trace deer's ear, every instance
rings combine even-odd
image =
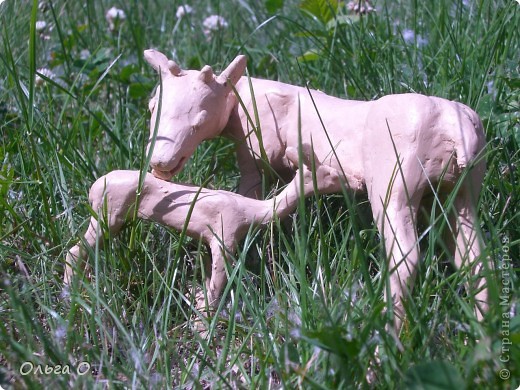
[[[199,79],[205,83],[207,84],[213,80],[214,76],[212,69],[209,65],[205,65],[201,70],[199,75]]]
[[[247,58],[243,55],[239,55],[234,59],[222,73],[218,76],[218,80],[221,84],[225,84],[229,82],[233,85],[235,85],[244,73],[247,65]]]
[[[181,69],[175,62],[170,60],[162,53],[154,49],[144,50],[144,58],[156,71],[160,71],[163,75],[167,75],[169,72],[175,76],[181,74]]]

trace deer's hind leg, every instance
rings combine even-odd
[[[477,201],[482,185],[482,170],[477,167],[469,173],[465,180],[454,201],[454,205],[456,217],[456,245],[454,257],[454,261],[457,269],[465,265],[470,266],[472,281],[466,285],[468,295],[475,294],[476,311],[477,320],[481,321],[484,313],[488,311],[488,292],[484,275],[484,260],[481,256],[481,243],[478,236]]]

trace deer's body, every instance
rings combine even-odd
[[[286,158],[285,151],[288,147],[298,148],[299,128],[303,145],[312,145],[318,161],[343,173],[343,178],[351,190],[365,192],[371,190],[375,182],[383,181],[388,187],[390,175],[380,169],[387,165],[393,171],[399,154],[403,164],[413,169],[413,173],[407,173],[407,179],[416,176],[419,181],[438,183],[441,177],[443,182],[453,185],[459,178],[462,171],[484,146],[485,140],[478,116],[466,106],[443,99],[416,94],[389,95],[377,100],[367,102],[339,99],[320,92],[282,83],[252,78],[252,83],[259,117],[262,143],[270,166],[284,177],[291,178],[294,174],[294,165]],[[241,174],[240,192],[247,195],[259,195],[261,181],[258,167],[262,165],[262,154],[258,138],[252,130],[245,111],[237,104],[231,112],[229,119],[220,134],[236,140]],[[253,111],[253,101],[248,79],[243,76],[235,87],[250,116]],[[483,163],[479,168],[483,171]]]
[[[396,304],[396,326],[400,329],[403,312],[401,299],[408,294],[407,286],[412,284],[419,257],[419,245],[416,227],[417,213],[425,192],[438,191],[447,193],[452,191],[466,168],[474,164],[456,197],[455,208],[458,218],[456,227],[458,247],[454,255],[455,263],[459,267],[466,261],[474,261],[481,254],[476,232],[476,205],[486,165],[478,156],[486,144],[481,123],[476,113],[463,104],[439,98],[413,94],[389,95],[375,101],[365,102],[343,100],[314,91],[279,83],[252,79],[252,83],[259,115],[263,146],[270,166],[283,177],[290,178],[294,165],[286,158],[285,151],[288,147],[298,148],[298,116],[300,116],[301,141],[303,145],[312,145],[318,160],[339,172],[347,188],[356,192],[366,192],[378,227],[383,236],[391,267],[391,288]],[[245,112],[237,105],[222,133],[236,140],[241,175],[240,192],[252,196],[260,194],[261,177],[257,167],[261,165],[261,152],[258,139],[251,131]],[[236,90],[250,112],[254,112],[248,80],[242,78],[237,84]],[[482,278],[472,289],[478,291],[477,300],[484,311],[487,299],[487,292]],[[481,265],[476,263],[473,267],[478,274]],[[339,181],[337,191],[341,190]]]
[[[450,227],[456,237],[455,264],[460,267],[464,263],[471,265],[476,283],[469,288],[476,296],[479,318],[487,307],[487,291],[482,273],[481,251],[477,233],[476,205],[485,172],[485,163],[481,155],[485,142],[482,125],[477,114],[465,105],[439,98],[415,94],[389,95],[370,102],[351,101],[332,97],[320,92],[278,82],[242,77],[246,66],[245,56],[239,56],[217,77],[207,65],[200,71],[184,70],[157,51],[147,50],[144,57],[162,75],[162,86],[150,103],[153,146],[151,163],[154,176],[168,180],[181,169],[194,150],[203,140],[223,135],[232,138],[236,144],[237,159],[241,175],[239,193],[257,198],[260,194],[261,168],[267,164],[282,178],[292,178],[297,165],[289,160],[286,150],[297,149],[300,143],[315,153],[317,161],[339,172],[340,178],[330,192],[339,191],[342,184],[354,191],[367,193],[376,223],[384,240],[390,266],[390,288],[394,305],[396,329],[400,329],[404,313],[401,302],[409,292],[419,259],[419,245],[415,221],[424,193],[432,190],[449,193],[461,184],[454,201],[455,223]],[[260,123],[254,129],[255,115],[254,100]]]

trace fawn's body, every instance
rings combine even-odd
[[[186,227],[186,234],[193,238],[200,239],[208,245],[211,253],[211,263],[206,263],[206,287],[208,294],[208,302],[213,306],[221,294],[227,281],[226,270],[226,255],[235,251],[237,243],[241,240],[252,226],[258,226],[270,222],[276,214],[279,218],[283,218],[295,209],[302,189],[303,195],[309,195],[313,190],[312,173],[304,168],[303,175],[303,187],[301,187],[300,178],[296,177],[278,196],[268,200],[257,200],[227,191],[206,189],[191,185],[171,183],[157,178],[150,174],[146,174],[138,196],[140,171],[114,171],[100,178],[92,185],[89,196],[92,209],[98,213],[97,217],[91,217],[89,226],[84,236],[86,244],[91,248],[95,246],[100,228],[100,221],[106,211],[106,224],[112,234],[118,233],[126,221],[133,216],[136,206],[138,218],[153,221],[180,231]],[[80,242],[70,250],[67,256],[67,265],[65,275],[65,282],[70,283],[75,263],[86,258],[88,252]],[[338,179],[337,173],[329,168],[317,166],[316,177],[320,181],[322,190],[335,186]],[[204,302],[197,302],[201,308]]]

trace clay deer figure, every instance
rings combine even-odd
[[[239,193],[259,198],[261,181],[260,167],[267,163],[281,178],[290,179],[295,175],[295,164],[288,159],[287,151],[298,146],[300,136],[302,144],[312,145],[318,161],[339,173],[340,178],[334,191],[340,191],[343,186],[354,192],[367,194],[377,226],[383,238],[390,267],[390,295],[385,298],[393,300],[395,329],[400,330],[404,316],[403,299],[410,294],[419,259],[419,245],[416,227],[417,213],[424,195],[432,190],[448,194],[460,185],[453,205],[457,222],[450,227],[456,235],[455,266],[469,265],[475,278],[468,290],[475,295],[477,316],[481,318],[487,307],[487,297],[480,243],[477,234],[476,206],[485,172],[485,162],[482,157],[485,141],[482,124],[477,114],[465,105],[440,98],[414,94],[388,95],[374,101],[352,101],[329,96],[321,92],[279,82],[245,77],[246,57],[239,55],[217,76],[207,64],[200,71],[184,70],[157,50],[146,50],[144,57],[161,75],[161,86],[150,102],[151,120],[149,149],[153,145],[151,163],[153,176],[167,180],[179,172],[201,141],[223,135],[235,141],[237,158],[241,175]],[[260,123],[254,123],[253,106],[255,102]]]
[[[275,214],[281,220],[296,209],[301,192],[306,197],[314,192],[314,176],[317,184],[316,191],[329,192],[338,185],[339,175],[334,169],[323,165],[315,160],[315,175],[304,165],[302,169],[302,183],[298,174],[277,197],[267,200],[257,200],[227,191],[207,189],[192,185],[171,183],[157,178],[150,174],[146,174],[138,197],[140,171],[113,171],[98,179],[90,189],[89,200],[93,210],[99,214],[95,217],[91,217],[89,226],[84,236],[85,243],[92,248],[96,245],[100,228],[100,220],[106,210],[106,224],[112,234],[118,233],[126,221],[133,216],[136,206],[138,218],[153,221],[180,231],[186,226],[186,234],[207,244],[211,253],[211,264],[205,264],[207,301],[211,308],[217,304],[227,282],[226,269],[226,258],[235,251],[236,246],[252,226],[261,226],[271,222]],[[79,242],[67,254],[64,280],[66,284],[70,284],[77,263],[86,259],[88,250]],[[197,302],[197,308],[202,310],[205,306],[205,297],[200,297]],[[289,152],[293,161],[298,165],[298,152],[294,150]],[[310,167],[312,163],[309,155],[304,162]]]

